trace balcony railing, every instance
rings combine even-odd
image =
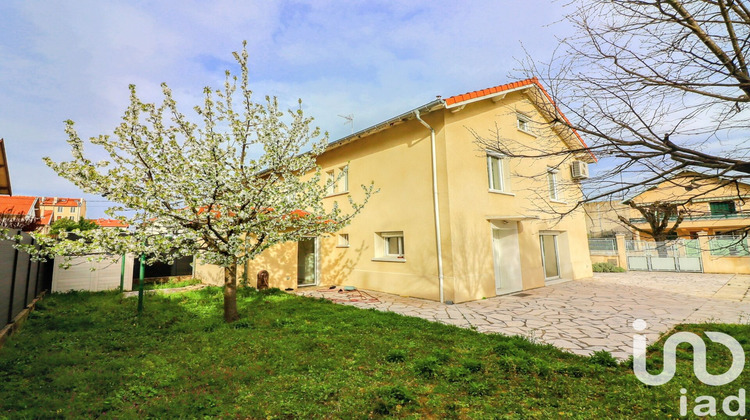
[[[689,215],[684,218],[685,221],[694,220],[720,220],[733,219],[750,218],[750,211],[743,211],[741,212],[732,213],[726,214],[709,214],[693,215]],[[634,224],[643,223],[647,223],[646,218],[630,218],[629,221]],[[671,217],[670,220],[672,221],[676,220],[676,217]]]

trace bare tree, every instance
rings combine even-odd
[[[539,77],[542,87],[526,94],[545,117],[533,122],[541,132],[560,132],[564,129],[574,130],[588,142],[588,149],[600,159],[596,174],[584,184],[585,195],[562,213],[567,214],[585,202],[622,199],[666,181],[686,171],[696,171],[695,177],[677,177],[685,184],[678,200],[688,203],[707,190],[692,188],[707,174],[720,181],[716,188],[734,187],[736,200],[744,200],[739,183],[750,181],[750,74],[747,63],[750,50],[750,5],[744,0],[647,0],[573,0],[564,19],[575,27],[577,36],[562,40],[553,57],[546,63],[529,58],[523,61],[521,70],[525,75]],[[586,149],[571,143],[565,147],[555,138],[541,136],[532,144],[513,141],[503,132],[497,130],[487,133],[474,133],[482,147],[494,149],[511,157],[530,158],[557,156],[562,165]]]

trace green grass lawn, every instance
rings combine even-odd
[[[369,418],[376,417],[441,418],[678,418],[680,388],[686,388],[691,401],[699,395],[725,396],[747,387],[747,375],[722,388],[703,386],[693,377],[690,351],[681,351],[677,377],[659,388],[642,385],[626,364],[614,365],[606,355],[590,358],[580,357],[518,338],[484,334],[399,315],[336,305],[329,302],[285,294],[276,290],[259,293],[249,289],[240,289],[239,306],[242,320],[227,326],[221,319],[222,293],[217,287],[198,291],[164,296],[146,296],[144,315],[135,316],[136,298],[122,299],[117,293],[75,293],[45,297],[18,334],[12,337],[0,352],[0,418],[193,418],[216,417],[243,418]],[[746,325],[705,325],[682,326],[693,331],[711,330],[728,332],[748,347],[750,327]],[[729,367],[728,352],[718,345],[709,345],[709,372],[718,373]]]
[[[170,278],[168,281],[154,282],[144,284],[144,290],[153,290],[160,289],[179,288],[194,285],[201,284],[201,280],[193,278],[189,279],[181,280],[177,278]],[[139,280],[134,278],[132,286],[133,290],[138,290]]]

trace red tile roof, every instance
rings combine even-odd
[[[532,78],[497,86],[466,93],[449,97],[450,98],[445,99],[445,104],[448,106],[471,99],[479,98],[493,94],[535,84],[541,88],[544,92],[544,89],[538,81],[536,77]]]
[[[51,206],[74,207],[80,207],[82,199],[76,198],[51,197],[42,197],[43,199],[40,204],[43,206]]]
[[[446,106],[450,106],[462,102],[498,93],[528,86],[536,86],[555,108],[555,109],[568,125],[573,126],[570,122],[558,107],[552,98],[536,77],[531,78],[489,88],[466,93],[449,97],[444,101]],[[585,148],[588,149],[588,146],[575,129],[572,129],[573,133]],[[590,150],[589,153],[594,160],[598,160]]]
[[[92,220],[94,223],[101,227],[106,227],[104,228],[112,227],[116,227],[127,228],[129,225],[119,220],[115,219],[105,219],[102,218],[98,219]]]
[[[41,217],[40,224],[43,225],[50,225],[52,220],[52,216],[54,212],[50,210],[44,212],[43,216]]]
[[[20,215],[24,216],[32,212],[32,217],[33,215],[32,210],[37,200],[37,197],[21,196],[0,196],[0,214]]]

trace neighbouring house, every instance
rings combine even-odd
[[[37,227],[40,217],[40,211],[39,200],[37,197],[25,196],[0,196],[0,226],[22,229],[26,231],[33,230]]]
[[[618,200],[611,201],[601,201],[585,203],[583,205],[586,215],[586,225],[589,236],[593,238],[612,237],[618,234],[623,234],[628,237],[632,237],[632,232],[619,221],[618,215],[629,216],[632,209],[627,205]]]
[[[700,233],[710,236],[718,236],[731,235],[747,229],[750,224],[750,206],[747,202],[750,197],[750,184],[687,171],[679,174],[629,199],[638,204],[652,203],[657,201],[676,204],[685,211],[685,215],[676,232],[678,237],[696,239]],[[631,223],[642,229],[650,230],[648,223],[637,210],[628,207],[626,215]],[[648,234],[640,234],[641,239],[649,239]],[[672,217],[670,226],[676,221],[676,217]]]
[[[319,285],[343,285],[433,300],[463,302],[540,287],[553,281],[590,277],[592,273],[583,210],[577,210],[558,221],[542,208],[563,208],[566,203],[575,203],[581,195],[579,181],[587,163],[595,161],[578,134],[567,129],[533,128],[529,121],[551,120],[549,113],[533,104],[540,100],[553,104],[537,79],[529,79],[434,101],[331,143],[317,160],[325,179],[340,179],[331,185],[325,205],[337,203],[346,209],[348,194],[356,201],[363,196],[358,186],[373,183],[379,190],[350,225],[335,234],[274,246],[246,264],[240,281],[254,286],[258,272],[268,270],[270,287],[291,288]],[[479,147],[469,129],[483,133],[497,126],[505,136],[517,142],[538,146],[539,138],[554,139],[556,146],[578,151],[561,165],[560,158],[515,159]],[[197,263],[195,277],[223,285],[222,269]]]
[[[91,221],[100,227],[105,228],[117,228],[124,229],[128,228],[128,224],[116,219],[108,219],[100,218],[98,219],[92,219]]]
[[[86,201],[82,198],[45,197],[40,197],[40,207],[43,215],[50,210],[52,213],[50,223],[63,218],[71,219],[77,222],[78,221],[86,216]]]

